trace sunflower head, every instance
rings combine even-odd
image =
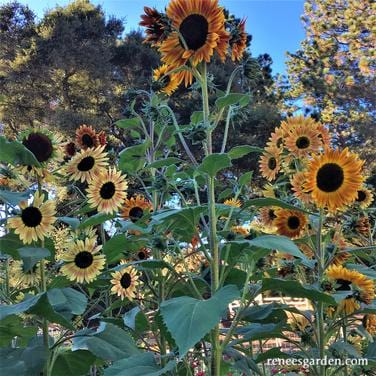
[[[145,32],[147,36],[144,41],[144,43],[149,43],[153,46],[157,46],[161,44],[166,38],[171,31],[171,27],[170,22],[166,15],[160,12],[156,9],[145,6],[144,9],[144,13],[141,17],[142,21],[138,24],[146,28]]]
[[[232,199],[228,199],[224,201],[224,205],[232,206],[233,207],[240,208],[241,206],[241,201],[235,198],[230,198]]]
[[[262,176],[270,181],[275,179],[280,169],[280,149],[273,147],[266,147],[264,153],[260,159],[259,165]]]
[[[141,219],[146,213],[152,211],[152,206],[151,202],[141,195],[137,195],[124,201],[124,205],[121,211],[121,215],[124,219],[128,219],[135,223]]]
[[[296,238],[300,236],[304,230],[308,222],[306,216],[302,212],[294,210],[284,209],[279,209],[276,213],[276,218],[274,223],[277,228],[277,232],[281,235],[287,236],[291,238]]]
[[[76,144],[80,146],[82,149],[93,148],[97,147],[99,144],[98,136],[95,130],[90,126],[85,125],[81,125],[76,131]]]
[[[130,266],[124,268],[111,274],[112,275],[111,284],[112,284],[111,291],[114,294],[118,295],[123,301],[126,297],[127,299],[132,300],[136,297],[136,293],[139,282],[138,279],[139,277],[136,269]],[[126,261],[121,260],[120,266],[126,264]]]
[[[370,189],[366,188],[367,187],[362,187],[362,188],[358,190],[356,200],[355,198],[355,203],[359,205],[360,208],[364,209],[371,205],[371,204],[373,200],[373,195]]]
[[[313,157],[308,166],[306,174],[306,181],[303,187],[308,191],[310,191],[313,199],[318,207],[327,207],[331,212],[342,208],[346,205],[350,204],[357,198],[358,192],[361,188],[363,180],[362,171],[363,162],[359,160],[356,155],[351,153],[346,149],[342,151],[329,149],[325,149],[325,153]]]
[[[248,39],[248,35],[245,30],[245,24],[246,20],[242,19],[241,21],[235,22],[231,25],[229,43],[231,51],[231,57],[233,61],[240,61],[247,46]]]
[[[74,142],[68,142],[65,146],[65,154],[69,157],[71,157],[75,155],[76,153],[76,146]]]
[[[154,70],[153,79],[154,79],[153,86],[154,90],[164,93],[167,95],[171,95],[179,86],[182,81],[183,77],[181,74],[175,73],[168,73],[173,69],[165,64]]]
[[[277,217],[276,212],[277,214],[278,208],[276,207],[264,207],[259,210],[260,215],[260,219],[263,224],[267,226],[274,226],[275,222],[275,220]]]
[[[376,314],[368,314],[364,316],[362,322],[365,329],[372,335],[376,335]]]

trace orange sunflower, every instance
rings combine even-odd
[[[182,75],[178,73],[173,73],[169,74],[168,72],[172,70],[170,67],[165,64],[155,69],[153,73],[153,78],[155,82],[155,86],[158,86],[158,91],[166,94],[170,96],[179,86],[183,79]]]
[[[274,226],[275,223],[274,222],[276,218],[277,218],[276,213],[278,210],[278,208],[276,207],[263,207],[259,210],[260,218],[261,222],[265,225],[268,226]]]
[[[146,28],[145,32],[147,36],[144,41],[144,43],[149,43],[153,46],[158,46],[166,37],[170,30],[169,29],[168,19],[167,19],[165,14],[160,13],[157,9],[145,6],[144,9],[145,14],[141,15],[142,21],[138,24]]]
[[[91,127],[93,126],[81,125],[76,131],[76,143],[83,149],[91,148],[96,147],[100,144],[99,143],[98,137],[96,131]]]
[[[159,49],[162,55],[161,60],[169,66],[179,66],[183,65],[190,59],[193,66],[197,66],[202,61],[209,62],[216,50],[223,60],[225,56],[228,48],[229,33],[224,30],[225,19],[222,7],[218,7],[218,0],[172,0],[167,7],[166,13],[172,24],[174,30],[161,45]]]
[[[260,159],[259,166],[262,176],[270,181],[275,180],[276,176],[280,169],[280,150],[276,147],[266,147],[264,153]]]
[[[276,218],[273,224],[276,226],[278,234],[290,237],[291,238],[297,238],[301,235],[304,230],[307,223],[307,218],[302,212],[294,210],[284,209],[279,209],[276,213]]]
[[[311,197],[310,193],[305,191],[304,188],[304,184],[306,180],[305,172],[301,171],[299,171],[294,174],[290,179],[291,186],[295,196],[304,203],[306,204],[310,203],[311,199]]]
[[[355,201],[359,206],[360,208],[364,209],[371,205],[371,204],[373,200],[373,195],[370,189],[366,188],[367,187],[363,187],[357,191],[357,197]]]
[[[231,57],[233,61],[239,61],[242,59],[245,48],[246,50],[247,42],[247,34],[245,30],[245,19],[242,19],[236,26],[232,31],[230,40],[229,41],[230,46],[231,50]]]
[[[94,179],[90,182],[87,191],[88,203],[99,212],[109,213],[110,214],[115,212],[119,209],[126,198],[128,185],[123,175],[114,168],[110,168],[109,170],[102,172]]]
[[[145,198],[141,195],[137,195],[125,200],[124,205],[121,211],[121,216],[125,219],[130,219],[134,223],[141,219],[145,213],[145,212],[149,211],[150,212],[153,208],[151,202]]]
[[[342,151],[329,149],[326,149],[324,153],[319,155],[313,156],[313,160],[309,162],[306,174],[306,181],[304,184],[304,189],[310,192],[314,201],[318,207],[327,207],[331,211],[335,211],[342,208],[346,205],[350,204],[355,201],[361,188],[364,179],[362,176],[362,167],[364,162],[358,159],[356,154],[350,153],[347,148]]]

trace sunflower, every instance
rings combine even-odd
[[[271,184],[267,183],[268,184],[265,184],[261,191],[263,196],[263,197],[270,198],[277,198],[276,191],[275,187]]]
[[[279,209],[276,213],[276,218],[273,224],[276,226],[278,234],[287,236],[291,238],[295,238],[299,237],[305,228],[307,222],[307,218],[302,212],[294,210],[284,209]]]
[[[231,229],[232,232],[238,234],[245,236],[248,236],[250,232],[249,233],[249,228],[242,226],[232,226]]]
[[[65,168],[67,174],[72,180],[84,182],[90,182],[92,179],[97,177],[99,173],[107,167],[108,161],[107,153],[104,152],[104,146],[100,146],[100,147],[83,150],[75,155],[67,165]]]
[[[331,135],[329,131],[323,124],[319,123],[317,123],[317,129],[319,133],[319,137],[324,147],[330,147],[331,143]]]
[[[135,255],[135,259],[138,260],[145,260],[149,259],[151,254],[151,250],[148,248],[145,247],[138,250]]]
[[[153,46],[157,46],[166,39],[167,35],[171,31],[170,28],[169,21],[165,14],[160,13],[157,9],[145,6],[144,9],[145,14],[141,15],[142,21],[138,24],[146,28],[145,32],[147,36],[144,41],[144,43],[149,43]]]
[[[136,290],[138,286],[138,275],[136,270],[131,265],[122,269],[111,274],[112,277],[111,282],[112,285],[111,290],[112,293],[115,294],[121,298],[122,301],[124,298],[128,298],[129,300],[133,300],[136,296]],[[120,265],[126,264],[126,261],[122,260],[120,263]]]
[[[126,198],[128,185],[123,175],[114,168],[111,168],[107,171],[101,171],[98,177],[90,182],[87,191],[88,202],[93,208],[97,208],[98,212],[102,212],[111,214],[115,212],[119,209]]]
[[[373,199],[373,196],[372,191],[364,187],[363,187],[357,191],[357,197],[355,201],[358,205],[359,203],[359,207],[363,209],[367,208],[372,203]]]
[[[60,144],[60,138],[56,136],[50,132],[46,130],[40,130],[36,131],[32,130],[31,131],[27,131],[21,134],[22,143],[26,148],[32,152],[37,160],[41,163],[46,163],[48,162],[58,155],[58,151]]]
[[[318,152],[321,145],[318,131],[314,121],[312,118],[301,118],[301,122],[292,129],[284,140],[286,148],[293,154],[298,157],[304,157],[312,153]]]
[[[312,326],[310,321],[309,321],[307,317],[301,314],[295,314],[291,312],[288,311],[286,312],[288,317],[287,323],[291,326],[292,331],[297,332],[303,333],[307,327],[311,327]]]
[[[121,216],[125,219],[130,219],[134,223],[143,217],[146,211],[152,211],[152,205],[150,201],[146,199],[141,195],[137,195],[125,200],[124,205],[121,211]]]
[[[165,64],[154,70],[153,77],[156,84],[153,86],[158,86],[157,91],[164,93],[170,96],[178,87],[182,81],[183,76],[176,73],[167,73],[172,70],[168,65]]]
[[[275,220],[277,217],[276,212],[277,214],[278,208],[276,207],[262,207],[259,211],[260,215],[260,219],[263,224],[267,226],[274,226],[275,224]]]
[[[99,142],[97,134],[95,130],[90,126],[85,125],[81,125],[77,130],[76,128],[76,144],[78,144],[82,149],[93,148],[99,146]]]
[[[233,198],[229,199],[228,199],[224,201],[224,205],[232,206],[233,207],[240,208],[241,206],[241,201],[237,199]]]
[[[328,280],[335,283],[335,291],[341,291],[348,292],[348,296],[339,303],[338,311],[342,312],[343,311],[347,314],[351,314],[356,310],[360,308],[360,303],[370,304],[375,296],[374,282],[362,274],[355,270],[350,270],[342,266],[331,265],[327,270],[326,273]]]
[[[310,193],[305,191],[304,188],[304,184],[306,180],[305,172],[301,171],[297,171],[290,179],[290,182],[295,196],[302,202],[306,204],[310,203],[312,199]]]
[[[38,285],[41,279],[40,268],[39,262],[37,263],[30,269],[26,271],[23,261],[14,260],[10,264],[10,268],[9,273],[10,277],[11,285],[19,288],[23,286],[32,287]]]
[[[331,260],[331,264],[336,265],[341,265],[345,262],[351,257],[350,253],[344,251],[345,249],[349,247],[349,245],[345,240],[343,236],[341,228],[337,225],[336,225],[332,240],[332,247],[334,247],[334,252]]]
[[[368,216],[362,216],[360,217],[359,217],[355,224],[355,230],[360,234],[365,236],[369,236],[370,232],[371,232],[371,228]]]
[[[15,232],[25,244],[29,244],[33,241],[42,240],[53,230],[53,226],[52,226],[56,219],[55,203],[50,200],[44,201],[44,195],[36,192],[34,196],[33,202],[30,206],[26,201],[21,201],[19,205],[21,209],[20,215],[8,219],[8,227],[15,230]]]
[[[77,152],[75,143],[73,142],[69,142],[65,144],[64,150],[67,157],[73,157],[76,153]]]
[[[376,314],[368,314],[364,316],[362,322],[365,329],[372,335],[376,335]]]
[[[96,246],[96,238],[86,238],[88,239],[75,241],[67,243],[67,251],[62,258],[65,264],[61,267],[61,271],[70,281],[77,281],[78,283],[91,282],[99,275],[105,264],[105,256],[99,253],[102,247],[103,246]]]
[[[361,188],[363,180],[361,173],[363,162],[358,159],[356,155],[349,152],[347,148],[342,151],[329,149],[326,149],[324,154],[313,156],[313,160],[309,162],[306,174],[306,181],[304,185],[305,190],[310,191],[313,199],[318,207],[327,207],[331,212],[342,208],[346,205],[350,204],[357,198],[358,192]]]
[[[267,143],[268,146],[270,147],[283,148],[284,144],[284,138],[286,135],[282,127],[276,127],[274,131],[275,132],[272,132]]]
[[[231,50],[231,55],[232,61],[239,61],[242,59],[245,48],[246,50],[247,44],[247,34],[245,30],[245,19],[242,19],[236,26],[236,27],[231,30],[231,36],[229,42],[229,43]]]
[[[225,20],[223,9],[218,6],[218,0],[172,0],[169,4],[166,11],[168,17],[171,21],[174,30],[161,45],[159,49],[162,55],[161,61],[171,66],[179,66],[183,65],[190,59],[193,66],[195,66],[202,61],[209,62],[216,50],[223,60],[228,48],[229,33],[224,30]]]
[[[280,169],[280,159],[279,155],[281,150],[275,147],[266,147],[264,153],[260,159],[259,166],[261,173],[263,177],[270,181],[275,180],[276,176]]]

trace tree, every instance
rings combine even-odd
[[[375,88],[374,38],[375,4],[370,0],[359,1],[353,0],[307,0],[305,4],[305,12],[302,18],[306,33],[306,37],[297,53],[289,53],[288,70],[288,76],[291,86],[289,94],[296,99],[302,99],[312,112],[317,114],[320,120],[329,126],[336,134],[338,143],[342,146],[349,145],[357,146],[369,161],[372,157],[376,138],[375,127],[372,125],[375,111],[374,86]]]

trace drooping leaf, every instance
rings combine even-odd
[[[30,191],[20,192],[12,192],[7,190],[1,189],[0,190],[0,200],[14,206],[18,205],[21,201],[27,201],[30,196]]]
[[[80,223],[79,219],[71,217],[67,217],[63,216],[64,217],[58,217],[57,219],[62,222],[67,224],[74,230],[76,230],[80,224]]]
[[[23,144],[17,141],[8,141],[4,136],[0,136],[0,162],[8,163],[14,166],[18,165],[18,164],[34,166],[40,166],[40,164],[31,151],[26,148]]]
[[[17,337],[17,343],[22,345],[26,345],[27,341],[37,333],[37,326],[24,326],[23,321],[21,318],[15,315],[11,315],[0,321],[0,347],[5,347],[9,345],[14,337]]]
[[[254,171],[249,171],[251,172],[247,172],[240,176],[239,181],[239,185],[242,186],[247,184],[252,180],[253,172]]]
[[[264,151],[262,148],[254,146],[246,145],[241,145],[233,147],[228,153],[228,156],[232,159],[237,159],[242,157],[250,153],[263,153]]]
[[[119,168],[124,172],[128,174],[134,174],[143,167],[146,161],[145,155],[146,149],[150,146],[150,142],[145,142],[138,145],[131,146],[123,150],[119,155]]]
[[[92,216],[80,223],[80,224],[78,227],[78,229],[82,229],[91,226],[95,226],[101,224],[102,224],[108,220],[115,218],[115,214],[98,213]]]
[[[101,359],[114,361],[130,357],[134,355],[138,355],[141,351],[137,347],[132,338],[129,334],[120,328],[110,323],[102,322],[96,331],[86,329],[79,331],[73,341],[73,345],[72,350],[85,349],[89,350],[93,354]]]
[[[134,307],[134,308],[124,314],[123,319],[125,325],[134,331],[138,333],[141,333],[145,331],[149,328],[149,324],[148,320],[146,316],[141,310],[139,307]]]
[[[139,118],[135,117],[135,118],[126,119],[122,119],[117,121],[114,123],[117,127],[125,129],[129,129],[136,128],[140,125],[140,121]]]
[[[76,376],[87,375],[90,369],[91,365],[95,362],[96,358],[91,352],[84,350],[79,350],[75,351],[70,351],[60,352],[58,356],[55,361],[52,371],[52,375],[57,376]]]
[[[230,93],[225,96],[221,97],[216,100],[216,105],[219,109],[223,108],[227,106],[239,104],[242,107],[246,106],[249,102],[251,97],[247,94],[234,93]]]
[[[154,162],[147,165],[148,168],[156,168],[156,169],[169,166],[171,165],[175,165],[179,163],[184,162],[180,159],[175,157],[167,157],[169,158],[162,159]]]
[[[17,260],[21,259],[19,254],[18,249],[24,246],[24,244],[15,233],[11,232],[0,238],[0,252],[12,256],[12,258]]]
[[[239,297],[239,291],[235,285],[227,285],[222,288],[207,300],[200,300],[189,297],[180,297],[164,301],[161,305],[160,310],[164,321],[168,329],[175,341],[179,349],[179,357],[181,358],[215,326],[220,321],[221,317],[226,310],[229,303]]]
[[[203,159],[202,163],[199,165],[198,170],[206,174],[211,177],[215,177],[219,171],[232,166],[231,161],[231,160],[228,154],[222,153],[214,153],[210,155],[209,155]]]
[[[20,256],[23,261],[23,268],[25,272],[30,271],[38,261],[39,261],[50,256],[50,252],[48,249],[44,248],[24,247],[18,248],[18,252]]]

